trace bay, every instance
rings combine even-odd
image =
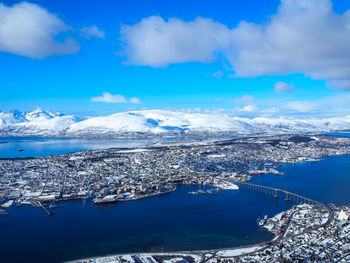
[[[9,215],[0,215],[0,242],[1,262],[56,262],[119,253],[194,250],[233,247],[271,240],[272,234],[260,231],[256,221],[266,214],[272,216],[279,212],[290,208],[292,204],[285,202],[282,198],[276,199],[260,193],[245,190],[233,191],[223,191],[216,195],[191,195],[187,192],[196,190],[199,186],[179,186],[176,192],[143,200],[119,203],[115,205],[101,206],[94,206],[91,200],[63,202],[64,207],[56,209],[57,214],[49,217],[39,208],[30,206],[12,207],[8,209]],[[350,203],[348,192],[350,188],[350,155],[328,157],[318,162],[309,162],[284,165],[278,168],[286,175],[274,175],[270,174],[253,177],[252,183],[278,187],[326,203],[330,202],[340,205]],[[51,139],[30,138],[26,143],[35,145],[28,148],[37,156],[45,156],[54,153],[89,149],[95,147],[108,147],[111,143],[110,139],[105,142],[98,140],[96,145],[90,141],[86,147],[81,140],[76,144],[67,143],[66,139],[54,139],[53,148],[46,146],[52,144]],[[13,144],[21,145],[21,139],[14,140]],[[12,146],[12,154],[17,150],[17,146]],[[6,149],[2,154],[6,155]]]

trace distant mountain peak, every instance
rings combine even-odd
[[[40,120],[45,120],[50,119],[56,117],[56,114],[51,112],[47,112],[42,110],[41,107],[37,107],[34,111],[30,112],[28,112],[25,114],[25,118],[29,121]]]
[[[218,136],[223,135],[228,136],[265,134],[318,133],[340,130],[350,130],[350,116],[322,119],[313,118],[307,119],[303,119],[279,117],[278,118],[258,117],[250,119],[222,114],[189,113],[164,110],[145,110],[116,113],[108,116],[83,119],[70,115],[66,115],[49,111],[45,111],[38,107],[35,111],[23,113],[15,109],[9,113],[0,112],[0,136],[51,136],[74,137],[135,137],[166,136],[170,135],[175,136],[188,136],[189,134],[214,135]]]

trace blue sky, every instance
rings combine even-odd
[[[9,111],[15,108],[26,111],[40,105],[44,109],[84,115],[103,115],[133,109],[153,109],[157,108],[198,112],[222,112],[245,116],[295,115],[306,116],[330,116],[350,114],[350,11],[350,2],[345,0],[301,0],[265,1],[253,0],[203,1],[183,1],[161,0],[157,1],[111,0],[99,0],[51,1],[2,1],[0,7],[0,110]]]

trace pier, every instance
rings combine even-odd
[[[259,185],[251,183],[239,181],[232,181],[240,187],[240,189],[248,189],[266,194],[272,196],[277,199],[278,198],[284,196],[284,200],[287,202],[293,202],[297,204],[304,203],[306,203],[312,205],[320,206],[324,206],[325,205],[320,202],[312,199],[293,193],[289,191],[277,188],[267,186]]]
[[[37,201],[38,206],[42,208],[45,212],[45,214],[46,212],[48,216],[50,216],[56,213],[54,212],[48,211],[46,207],[43,205],[41,201]]]

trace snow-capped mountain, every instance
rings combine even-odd
[[[250,125],[244,122],[223,115],[201,114],[195,113],[191,114],[187,113],[158,110],[150,110],[146,111],[139,111],[118,113],[105,117],[101,117],[91,118],[84,121],[73,124],[67,131],[67,136],[72,136],[76,135],[81,136],[87,135],[87,132],[102,135],[130,133],[163,134],[171,133],[200,132],[215,132],[232,131],[236,133],[247,133]]]
[[[14,110],[9,113],[0,112],[0,136],[64,136],[64,132],[73,124],[79,119],[71,115],[66,116],[60,113],[55,113],[43,111],[41,108],[37,108],[34,112],[21,112],[17,110]]]
[[[183,135],[194,134],[237,135],[270,134],[305,133],[316,133],[350,129],[350,116],[322,119],[269,118],[263,117],[251,118],[243,118],[220,114],[207,114],[178,112],[163,110],[151,110],[122,112],[103,117],[93,117],[83,120],[71,115],[66,115],[44,111],[39,108],[32,112],[22,113],[16,110],[6,113],[0,112],[0,136],[35,136],[90,137],[120,137]]]
[[[29,121],[40,120],[48,120],[56,117],[60,117],[64,116],[63,114],[59,113],[54,113],[50,111],[44,111],[39,107],[34,111],[26,113],[24,113],[25,119]]]

